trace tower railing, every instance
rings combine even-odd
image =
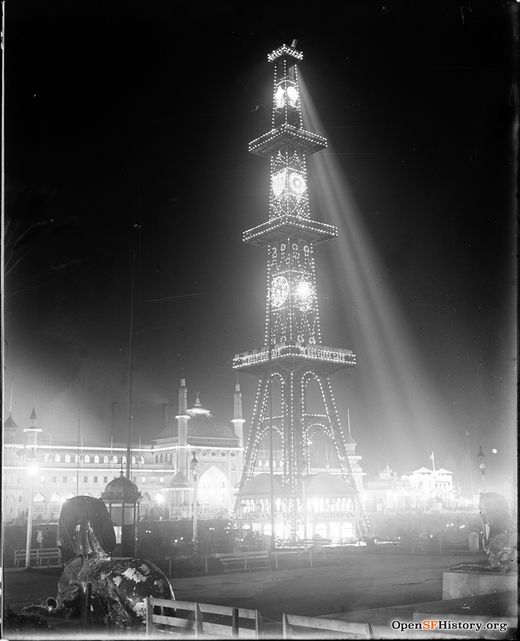
[[[321,361],[345,365],[355,365],[356,361],[356,357],[352,350],[341,348],[333,348],[321,345],[299,345],[296,343],[278,343],[271,351],[271,358],[273,361],[284,358],[299,358],[307,360]],[[266,346],[265,348],[236,354],[233,360],[233,367],[237,369],[257,364],[265,363],[269,363],[269,350]]]

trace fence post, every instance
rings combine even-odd
[[[263,623],[261,615],[258,610],[255,610],[255,637],[256,639],[260,639],[263,625]]]
[[[198,603],[195,603],[195,638],[199,638],[199,635],[202,634],[203,630],[203,618]]]
[[[151,628],[152,630],[153,616],[153,607],[151,597],[145,597],[146,625],[146,636],[150,636]]]
[[[238,637],[239,633],[239,609],[233,606],[232,611],[232,618],[231,623],[232,633],[232,637]]]
[[[291,632],[291,628],[288,621],[287,615],[284,612],[282,620],[283,634],[283,639],[291,639],[292,637]]]

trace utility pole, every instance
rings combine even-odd
[[[138,249],[141,226],[138,222],[133,225],[134,233],[132,252],[131,278],[130,301],[129,343],[128,358],[129,381],[128,384],[128,427],[127,442],[126,465],[126,478],[131,481],[131,445],[133,429],[133,377],[135,337],[134,326],[135,304],[136,273]]]
[[[190,464],[194,484],[193,497],[193,531],[192,535],[193,549],[193,553],[194,555],[198,553],[198,509],[197,504],[198,496],[197,498],[198,470],[198,462],[195,451],[192,451],[193,457]]]

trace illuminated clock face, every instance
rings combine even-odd
[[[285,189],[286,181],[286,169],[284,169],[271,176],[271,180],[273,192],[275,197],[278,198],[282,195]]]
[[[298,100],[298,92],[295,86],[288,86],[287,91],[287,95],[288,101],[290,106],[295,106]]]
[[[282,276],[278,276],[273,279],[271,286],[271,300],[273,307],[278,308],[282,306],[286,300],[288,296],[289,292],[289,284],[286,278]]]
[[[276,91],[274,95],[274,99],[275,101],[276,107],[280,109],[284,107],[285,103],[285,90],[280,85]]]
[[[307,311],[311,309],[313,305],[315,294],[314,288],[311,282],[306,280],[301,280],[296,286],[294,290],[294,294],[298,308],[303,311]]]
[[[299,197],[305,192],[307,188],[306,183],[304,177],[300,173],[296,172],[291,172],[289,175],[289,179],[288,181],[290,190]]]
[[[283,86],[279,86],[276,90],[274,94],[274,100],[276,108],[281,109],[287,104],[291,107],[296,107],[299,96],[297,88],[293,85],[289,85],[285,90]]]

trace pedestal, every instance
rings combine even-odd
[[[443,572],[442,596],[442,600],[475,596],[499,592],[512,591],[516,590],[518,577],[516,572],[507,574],[496,572],[462,571],[455,570]]]

